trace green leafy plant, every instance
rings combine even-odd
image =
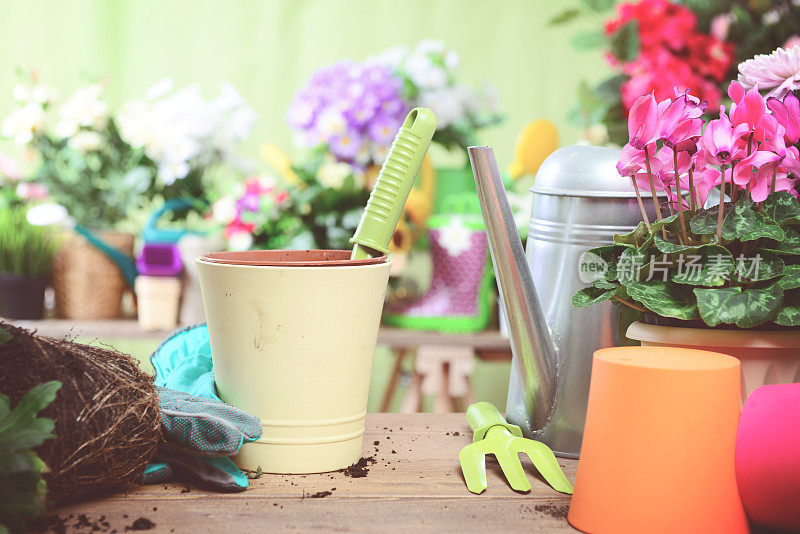
[[[5,273],[17,275],[46,276],[50,273],[53,260],[58,244],[49,228],[30,225],[26,219],[26,209],[21,205],[0,210],[0,273]]]
[[[339,249],[348,249],[352,246],[349,241],[358,225],[364,207],[369,197],[369,190],[366,183],[367,178],[364,172],[344,162],[335,161],[322,151],[316,150],[299,165],[292,167],[300,183],[289,189],[292,205],[296,215],[302,223],[306,237],[310,239],[306,248]]]
[[[601,258],[607,267],[591,286],[578,292],[572,299],[574,307],[584,307],[610,300],[645,314],[659,316],[664,323],[683,324],[687,321],[699,322],[710,327],[800,327],[800,204],[789,191],[771,193],[760,206],[746,198],[724,206],[720,238],[718,235],[719,207],[684,211],[683,215],[688,224],[684,238],[678,213],[651,224],[649,230],[644,221],[630,234],[615,235],[613,245],[594,248],[590,252]]]
[[[34,387],[11,409],[9,397],[0,394],[0,534],[25,531],[25,520],[33,517],[41,511],[47,486],[41,475],[47,470],[45,464],[33,450],[46,440],[54,438],[53,432],[54,424],[51,419],[39,417],[36,415],[53,401],[61,385],[59,381],[50,381]],[[9,340],[10,334],[0,327],[0,346]]]

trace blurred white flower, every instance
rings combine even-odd
[[[421,93],[419,100],[419,104],[432,110],[437,118],[437,124],[439,128],[444,128],[461,118],[463,111],[463,103],[458,90],[451,88],[445,88],[440,90]]]
[[[94,131],[80,131],[68,139],[68,146],[73,149],[83,153],[100,150],[104,145],[104,139],[100,134]]]
[[[460,59],[457,53],[453,51],[448,51],[444,57],[444,63],[447,68],[453,70],[457,68],[460,64]]]
[[[158,167],[158,177],[166,186],[171,185],[178,179],[184,178],[190,172],[190,166],[186,161],[178,160],[168,160],[161,163]]]
[[[145,98],[148,100],[156,100],[163,97],[171,91],[174,87],[174,83],[172,79],[168,77],[165,77],[152,85],[145,91]]]
[[[12,92],[12,96],[17,102],[25,104],[31,102],[45,105],[50,103],[58,98],[58,93],[56,89],[44,83],[39,83],[32,85],[18,84],[13,87]]]
[[[471,246],[471,240],[472,232],[463,223],[459,217],[453,217],[449,223],[440,229],[437,243],[451,256],[456,257],[467,251]]]
[[[605,124],[598,123],[590,126],[585,132],[585,138],[591,145],[598,146],[603,146],[609,141],[608,130]]]
[[[214,202],[211,207],[212,219],[216,222],[222,224],[227,224],[235,218],[236,214],[236,200],[231,196],[225,196]]]
[[[345,179],[353,173],[352,167],[346,163],[333,160],[323,163],[319,168],[316,175],[317,180],[324,186],[330,188],[337,189],[341,188],[344,183]]]
[[[76,134],[80,128],[84,127],[98,130],[104,128],[108,119],[108,106],[106,102],[100,99],[102,91],[102,86],[98,84],[91,84],[76,91],[60,108],[58,114],[60,121],[56,124],[55,133],[62,138],[67,138]]]
[[[374,61],[380,64],[384,64],[396,68],[400,66],[408,55],[409,51],[407,47],[403,46],[398,46],[389,49],[383,52],[378,56],[374,58]]]
[[[40,103],[31,102],[13,110],[3,122],[2,127],[0,127],[0,135],[7,138],[13,139],[16,144],[23,145],[30,143],[33,139],[35,134],[43,129],[45,124],[45,111]]]
[[[231,251],[244,251],[250,249],[253,244],[253,238],[252,234],[246,231],[236,231],[228,236],[228,244]]]
[[[431,39],[424,39],[418,43],[416,48],[416,52],[423,54],[440,54],[446,51],[446,45],[442,41]]]
[[[414,84],[424,89],[436,89],[447,85],[447,74],[442,68],[434,64],[428,56],[424,54],[415,53],[408,57],[404,64],[405,69]]]
[[[234,157],[233,152],[237,145],[249,137],[255,124],[256,114],[245,102],[240,93],[229,83],[222,84],[218,96],[209,101],[203,99],[198,85],[192,84],[174,91],[171,79],[163,79],[147,90],[146,100],[131,101],[124,104],[116,117],[122,139],[135,147],[144,149],[145,154],[158,166],[158,178],[167,185],[185,177],[194,167],[208,165],[221,161],[231,161]]]
[[[318,122],[319,133],[328,138],[344,133],[347,123],[341,112],[333,106],[326,108],[320,116]]]

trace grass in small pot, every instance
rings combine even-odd
[[[26,208],[20,207],[11,207],[0,211],[0,273],[21,276],[49,276],[51,269],[54,255],[58,247],[58,242],[50,229],[29,224],[26,218]]]

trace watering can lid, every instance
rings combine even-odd
[[[547,157],[538,170],[533,187],[529,190],[535,193],[567,196],[621,198],[636,197],[631,181],[620,176],[616,169],[616,165],[621,153],[619,150],[603,147],[584,145],[586,146],[571,146],[559,148]],[[642,190],[642,197],[651,197],[650,193]]]

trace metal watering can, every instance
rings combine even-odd
[[[474,175],[513,353],[513,359],[506,413],[507,419],[521,428],[525,436],[546,443],[558,456],[577,458],[580,450],[587,405],[593,353],[598,349],[620,345],[617,325],[618,309],[609,302],[578,310],[571,305],[571,295],[588,285],[579,272],[583,255],[589,248],[611,243],[614,234],[631,232],[642,219],[632,185],[615,171],[620,151],[602,147],[574,146],[557,149],[541,164],[531,191],[534,195],[525,255],[491,147],[469,147],[468,151]]]

